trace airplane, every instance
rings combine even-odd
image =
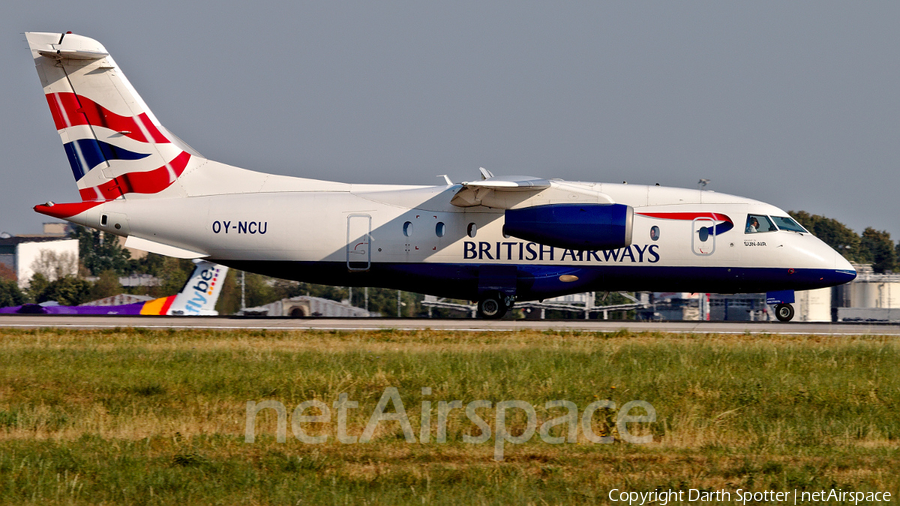
[[[36,205],[34,211],[127,238],[126,246],[180,258],[203,258],[234,268],[285,279],[340,286],[374,286],[477,301],[480,317],[501,318],[514,303],[588,291],[655,291],[749,293],[766,292],[779,320],[791,320],[794,291],[834,286],[853,280],[857,272],[845,259],[778,208],[756,200],[709,191],[628,184],[575,182],[526,176],[496,176],[482,167],[481,179],[454,184],[446,175],[442,185],[353,184],[261,173],[207,159],[164,127],[144,102],[102,44],[93,39],[70,33],[25,33],[47,100],[80,192],[81,202]]]
[[[214,309],[229,267],[202,260],[195,260],[195,269],[186,282],[181,291],[177,294],[144,302],[110,306],[66,306],[54,304],[29,304],[0,308],[0,314],[55,314],[78,315],[172,315],[195,316],[215,316],[219,313]]]

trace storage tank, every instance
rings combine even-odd
[[[900,274],[884,274],[862,273],[851,283],[851,306],[862,308],[900,308]]]
[[[832,305],[832,289],[828,287],[819,289],[795,292],[795,308],[797,315],[797,321],[816,322],[830,322],[832,319],[831,309]]]

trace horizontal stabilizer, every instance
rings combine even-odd
[[[210,255],[194,251],[149,240],[130,235],[126,238],[125,247],[137,249],[170,257],[186,259],[192,259],[203,258]]]
[[[80,60],[95,60],[107,57],[109,53],[92,51],[85,51],[61,49],[55,50],[43,50],[37,51],[43,56],[59,60],[67,59]]]

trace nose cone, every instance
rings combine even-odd
[[[832,277],[832,280],[835,285],[847,283],[851,281],[857,277],[857,272],[853,266],[842,256],[837,251],[833,251],[834,259],[834,269]]]
[[[793,244],[796,246],[795,251],[800,255],[794,258],[800,259],[799,266],[806,268],[809,276],[807,280],[809,287],[821,288],[839,285],[849,282],[856,278],[857,273],[853,266],[835,250],[819,239],[811,236],[799,236]]]

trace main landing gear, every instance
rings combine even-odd
[[[500,293],[492,293],[484,296],[478,301],[478,316],[482,318],[491,319],[499,319],[503,317],[514,302],[514,297],[504,295]]]
[[[775,306],[775,315],[778,320],[782,322],[787,322],[791,320],[794,316],[795,312],[792,304],[782,303]]]

